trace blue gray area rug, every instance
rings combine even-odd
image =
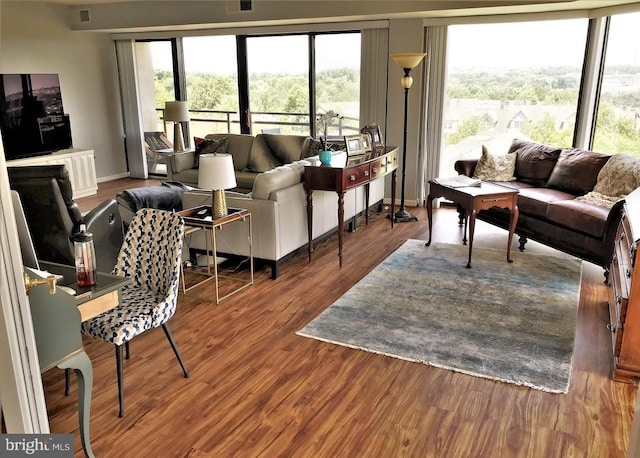
[[[514,263],[507,263],[505,250],[474,248],[471,270],[466,268],[468,247],[463,245],[435,244],[425,248],[423,240],[409,240],[393,253],[297,334],[340,345],[456,371],[475,376],[521,385],[553,393],[567,393],[569,385],[581,281],[582,262],[576,259],[516,252],[512,254]]]

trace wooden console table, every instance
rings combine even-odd
[[[334,191],[338,196],[338,217],[339,263],[342,268],[342,254],[344,223],[344,195],[348,190],[364,185],[366,202],[365,211],[365,220],[368,225],[369,189],[370,182],[391,173],[392,177],[391,206],[391,215],[394,214],[395,193],[398,162],[398,147],[386,147],[384,152],[374,157],[366,155],[356,158],[348,158],[346,153],[335,154],[331,164],[324,165],[319,162],[315,164],[305,166],[304,177],[304,188],[307,196],[308,244],[309,262],[311,262],[313,247],[313,190]],[[391,228],[395,224],[392,216],[391,221]]]

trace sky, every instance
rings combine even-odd
[[[304,73],[308,70],[307,55],[307,37],[303,35],[281,37],[251,37],[247,42],[250,72],[278,72],[294,74]],[[236,45],[234,36],[211,36],[209,37],[187,37],[183,39],[186,72],[214,72],[220,74],[236,74]],[[330,34],[316,36],[316,69],[320,71],[330,68],[353,67],[360,68],[360,34]],[[169,42],[155,42],[153,50],[154,66],[168,70],[172,68]]]
[[[493,67],[513,68],[567,65],[581,67],[583,62],[588,24],[588,19],[573,19],[536,22],[458,25],[450,27],[448,37],[450,54],[448,63],[450,68]],[[613,16],[611,26],[606,61],[607,65],[631,64],[640,66],[640,13]]]
[[[490,67],[513,68],[568,65],[582,67],[588,22],[587,18],[578,19],[509,23],[452,25],[449,30],[449,68]],[[269,72],[275,70],[286,73],[305,73],[307,68],[307,39],[305,35],[280,37],[252,37],[248,39],[248,49],[250,72]],[[236,73],[234,36],[214,36],[210,37],[184,37],[185,63],[188,72],[211,71],[222,74]],[[640,12],[613,16],[609,38],[606,65],[626,64],[640,65]],[[317,67],[319,71],[330,68],[359,65],[360,34],[328,34],[317,36]],[[167,41],[153,46],[165,48],[160,52],[154,52],[154,63],[158,68],[171,69],[170,47]]]

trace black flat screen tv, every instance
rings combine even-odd
[[[58,74],[1,74],[0,79],[0,126],[6,161],[45,154],[72,147],[72,143],[69,117],[64,113]]]

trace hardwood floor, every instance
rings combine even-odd
[[[552,394],[395,359],[301,337],[295,334],[408,238],[427,239],[426,208],[409,209],[420,219],[415,223],[400,223],[391,231],[388,219],[374,213],[369,226],[345,235],[343,268],[338,267],[336,235],[316,247],[311,265],[304,251],[282,265],[280,278],[273,281],[267,268],[256,271],[254,286],[216,305],[211,302],[213,283],[179,297],[178,310],[169,324],[191,376],[186,380],[161,329],[150,331],[131,341],[132,358],[125,362],[125,418],[118,418],[114,351],[110,345],[85,337],[86,350],[95,367],[91,424],[93,451],[100,457],[154,456],[227,457],[285,456],[308,457],[563,457],[567,456],[622,457],[626,449],[636,396],[636,387],[609,380],[611,346],[602,269],[584,262],[575,353],[569,394]],[[65,398],[63,372],[55,369],[43,375],[52,432],[76,434],[76,456],[81,456],[77,414],[77,386],[72,376],[72,393]],[[439,209],[434,211],[434,241],[458,243],[461,236],[454,209]],[[504,247],[507,233],[478,221],[474,246]],[[532,252],[558,253],[531,241],[527,248]],[[101,186],[99,198],[108,196],[113,189]]]

